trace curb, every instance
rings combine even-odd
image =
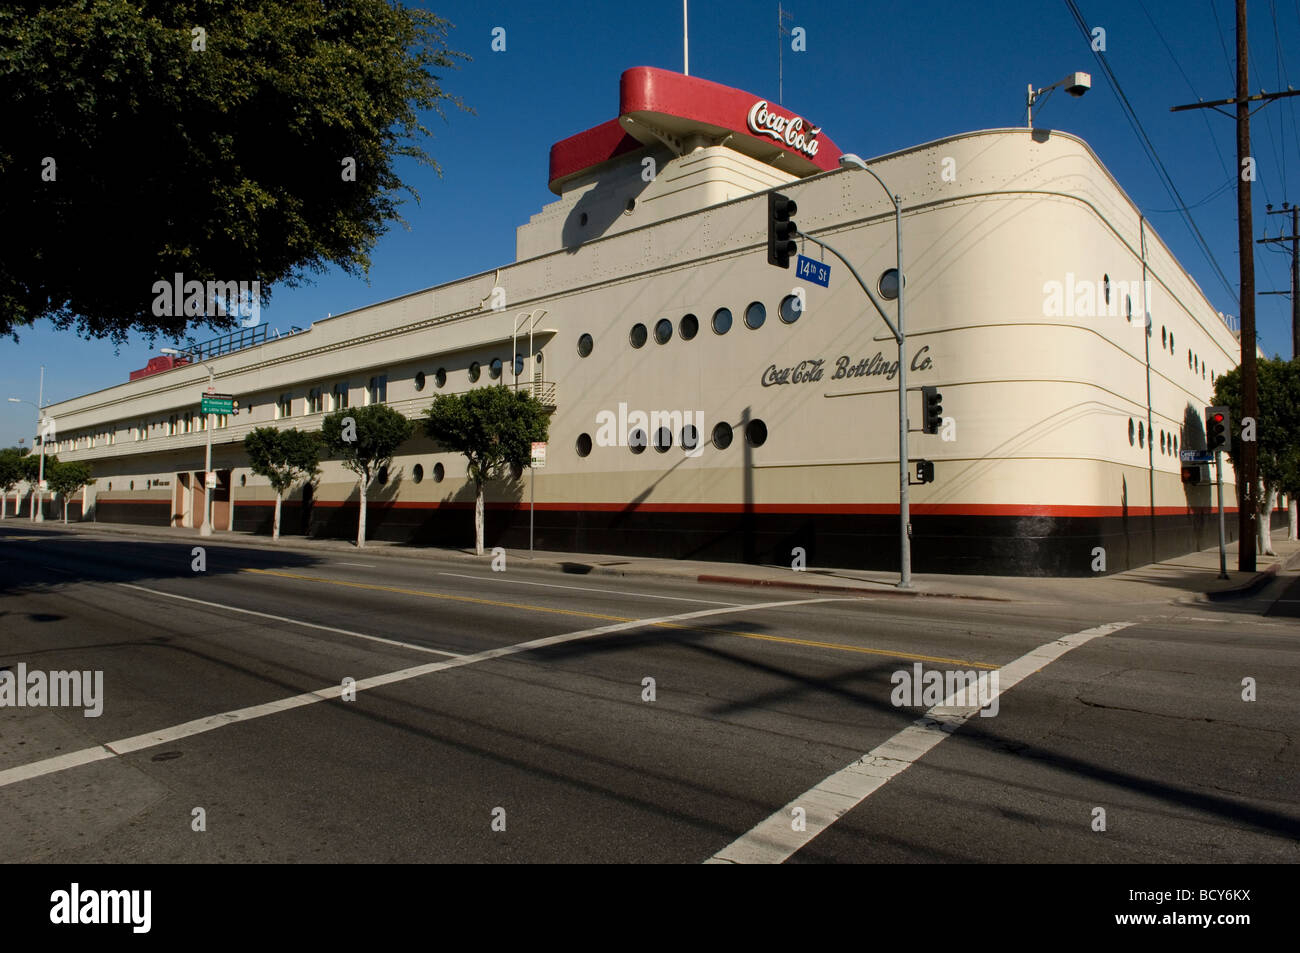
[[[1257,573],[1248,581],[1237,586],[1201,594],[1197,597],[1196,601],[1220,602],[1246,598],[1256,594],[1270,583],[1285,569],[1289,569],[1300,557],[1300,551],[1293,554],[1284,561],[1277,562]]]
[[[789,582],[780,580],[756,579],[707,574],[702,574],[696,577],[697,582],[703,583],[782,588],[805,591],[845,593],[866,596],[883,596],[913,599],[923,597],[974,600],[996,602],[1013,602],[1018,601],[1010,598],[941,592],[926,592],[914,590],[900,590],[896,588],[879,589],[812,583]]]

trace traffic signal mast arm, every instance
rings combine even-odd
[[[802,231],[796,230],[798,236],[807,240],[830,252],[843,263],[864,291],[886,324],[898,343],[903,344],[903,338],[898,329],[891,320],[874,294],[850,262],[839,252],[833,247]]]

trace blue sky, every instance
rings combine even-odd
[[[399,167],[422,196],[402,208],[410,230],[396,223],[375,248],[368,280],[330,272],[297,289],[277,289],[262,322],[283,329],[508,263],[514,259],[515,228],[553,198],[546,185],[549,145],[618,114],[618,76],[632,65],[682,69],[682,12],[680,3],[482,3],[462,0],[422,3],[452,22],[450,45],[473,59],[443,76],[443,86],[475,110],[430,117],[427,150],[443,166],[442,178],[424,167]],[[1078,69],[1092,73],[1094,88],[1081,100],[1053,93],[1035,123],[1075,133],[1087,140],[1219,310],[1236,314],[1239,310],[1177,213],[1064,2],[1041,0],[863,2],[856,0],[782,0],[807,36],[807,51],[784,54],[784,105],[816,121],[842,149],[868,157],[964,131],[1022,125],[1026,84],[1045,86]],[[1233,0],[1077,0],[1088,23],[1105,28],[1108,60],[1236,295],[1237,289],[1234,122],[1210,110],[1170,113],[1171,105],[1233,96],[1235,69],[1224,56],[1235,48]],[[5,394],[36,401],[40,364],[44,364],[46,403],[120,383],[156,353],[139,337],[120,348],[39,326],[0,344],[0,376]],[[690,73],[774,99],[778,96],[777,0],[690,0]],[[1256,238],[1284,233],[1284,216],[1264,216],[1265,202],[1300,201],[1300,97],[1274,102],[1255,116],[1252,129],[1259,176],[1254,188]],[[1300,85],[1300,0],[1251,0],[1251,91]],[[1261,296],[1256,304],[1260,342],[1266,353],[1290,357],[1290,301],[1283,296]],[[1256,284],[1259,291],[1289,287],[1289,255],[1256,245]],[[34,411],[28,405],[0,403],[0,447],[13,444],[34,430]],[[490,50],[495,27],[506,29],[506,51]]]

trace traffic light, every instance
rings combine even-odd
[[[1207,449],[1212,452],[1229,450],[1231,443],[1231,425],[1230,412],[1228,406],[1212,406],[1206,408],[1207,444]]]
[[[1190,465],[1182,465],[1181,470],[1182,482],[1185,484],[1197,485],[1200,481],[1201,468],[1199,464],[1192,464]]]
[[[923,406],[923,421],[922,432],[928,434],[937,434],[942,424],[943,419],[942,396],[935,386],[922,386]]]
[[[934,463],[929,460],[922,459],[917,461],[916,466],[917,479],[920,484],[930,483],[934,481]]]
[[[789,268],[790,255],[797,254],[797,244],[794,239],[797,232],[797,226],[791,217],[797,213],[797,205],[791,198],[771,191],[768,195],[768,263],[783,268]]]

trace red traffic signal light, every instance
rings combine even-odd
[[[1225,451],[1230,447],[1231,439],[1230,433],[1231,427],[1231,421],[1229,408],[1225,406],[1212,406],[1206,408],[1207,442],[1207,449],[1213,452]]]

